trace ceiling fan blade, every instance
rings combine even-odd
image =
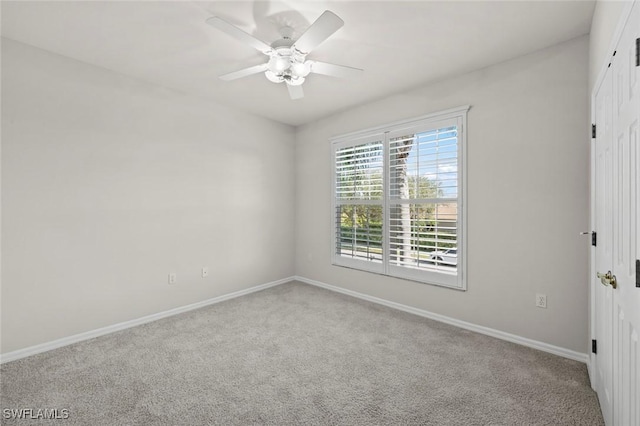
[[[237,79],[262,72],[266,71],[268,68],[267,64],[262,64],[250,67],[233,72],[219,76],[220,79],[227,81],[229,81]]]
[[[297,50],[305,54],[308,53],[323,42],[344,25],[344,21],[332,12],[327,10],[307,29],[293,45]]]
[[[261,52],[268,55],[272,50],[271,46],[233,25],[219,17],[215,16],[205,20],[210,25],[247,44]]]
[[[311,65],[311,72],[313,73],[331,76],[335,77],[348,78],[353,78],[359,76],[363,71],[362,69],[339,65],[316,61],[308,61]]]
[[[294,100],[300,99],[304,97],[304,93],[303,89],[301,85],[295,86],[288,84],[287,85],[287,86],[289,93],[291,99]]]

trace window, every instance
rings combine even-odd
[[[333,139],[333,211],[334,231],[332,260],[334,264],[407,279],[461,289],[465,289],[464,198],[464,162],[465,142],[464,133],[468,106],[466,106],[415,119],[338,137]]]

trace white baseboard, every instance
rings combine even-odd
[[[242,290],[184,306],[153,314],[136,319],[119,323],[112,325],[55,340],[50,342],[36,345],[4,354],[0,354],[0,364],[51,350],[111,333],[154,321],[164,318],[218,303],[289,282],[293,281],[296,277],[288,277]]]
[[[490,336],[546,352],[577,361],[588,363],[589,359],[587,354],[574,351],[501,331],[445,316],[421,309],[394,302],[335,286],[318,281],[299,276],[295,276],[295,280],[312,285],[365,300],[424,317]]]

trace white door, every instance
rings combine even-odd
[[[640,253],[640,142],[640,71],[637,40],[640,36],[640,2],[636,2],[627,22],[602,84],[597,93],[594,106],[596,120],[594,205],[595,209],[595,229],[597,233],[597,246],[595,250],[595,270],[603,275],[611,270],[611,278],[615,278],[615,289],[612,280],[605,278],[603,286],[599,278],[594,290],[595,306],[595,331],[597,342],[597,354],[595,358],[596,387],[606,425],[640,426],[640,292],[637,264]]]
[[[613,261],[612,246],[612,196],[613,192],[612,165],[613,160],[612,149],[612,82],[611,73],[607,73],[605,78],[597,93],[595,103],[596,112],[595,171],[595,229],[597,233],[597,243],[595,251],[595,270],[604,274],[611,269]],[[613,339],[612,332],[613,300],[613,287],[595,284],[595,333],[597,341],[597,354],[595,358],[596,388],[604,418],[607,425],[612,425],[613,383]]]
[[[638,64],[636,40],[640,35],[640,3],[636,2],[622,35],[610,68],[613,79],[613,258],[612,270],[617,279],[617,289],[613,291],[613,383],[614,387],[613,400],[613,416],[614,424],[640,426],[640,346],[638,342],[640,331],[640,287],[636,287],[636,261],[640,256],[638,245],[640,240],[639,235],[638,204],[640,200],[639,191],[640,121],[640,68]]]

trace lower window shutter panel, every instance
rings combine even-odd
[[[336,251],[339,255],[349,257],[382,263],[382,205],[377,205],[342,204],[338,206],[336,213],[336,222],[339,224],[337,228],[337,244]]]

